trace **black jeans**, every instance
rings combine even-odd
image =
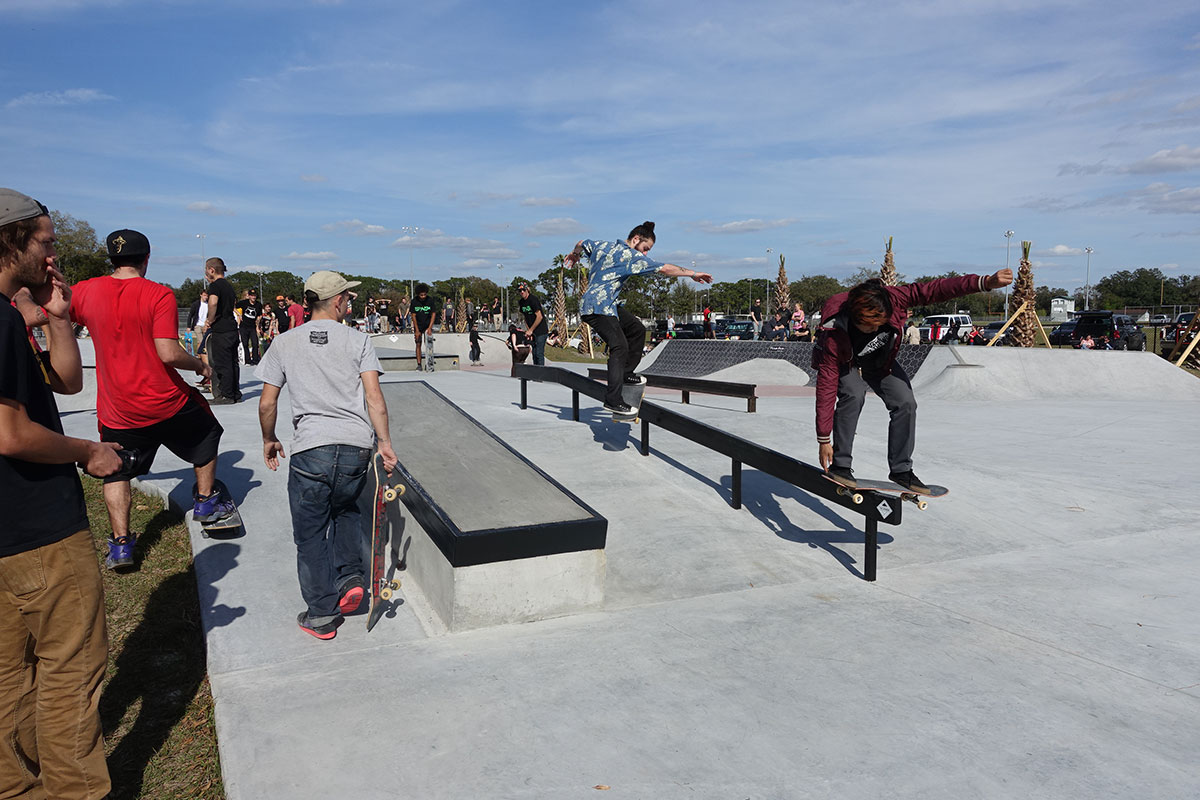
[[[259,339],[256,326],[252,325],[251,326],[241,325],[239,329],[241,344],[243,348],[245,356],[245,364],[250,365],[257,364],[260,359],[259,346]]]
[[[634,372],[642,357],[646,334],[645,326],[622,306],[618,306],[618,317],[594,314],[583,315],[582,319],[603,339],[609,350],[607,366],[608,370],[605,403],[612,406],[622,403],[622,390],[624,378]]]
[[[917,406],[909,378],[898,361],[894,361],[890,373],[883,375],[864,373],[847,364],[839,378],[833,435],[833,467],[851,468],[853,441],[868,387],[882,399],[890,414],[888,437],[888,464],[891,472],[904,472],[912,470],[912,460],[915,444]]]
[[[238,330],[234,328],[226,331],[212,331],[208,337],[207,346],[209,361],[213,371],[212,387],[214,400],[221,397],[237,400],[241,397],[239,385],[240,373],[237,355],[239,344]]]

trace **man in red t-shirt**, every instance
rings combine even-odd
[[[293,296],[289,295],[287,299],[288,304],[287,311],[290,321],[290,330],[303,324],[305,320],[305,312],[304,308]]]
[[[177,369],[188,369],[208,379],[212,369],[179,345],[177,305],[172,289],[145,278],[151,248],[145,235],[128,229],[115,231],[107,237],[107,247],[114,270],[112,275],[87,280],[73,287],[72,320],[87,326],[93,339],[97,365],[97,413],[102,441],[115,442],[135,454],[134,462],[104,480],[104,495],[112,530],[106,567],[113,569],[132,567],[136,536],[129,531],[130,479],[148,473],[160,444],[194,466],[198,494],[193,511],[196,520],[211,521],[232,512],[232,501],[214,489],[216,461],[222,428],[203,397],[178,374]]]

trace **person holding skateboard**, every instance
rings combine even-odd
[[[178,369],[189,370],[206,379],[213,370],[199,358],[188,354],[178,341],[178,314],[173,290],[146,278],[151,250],[147,237],[138,231],[123,229],[110,233],[105,240],[113,274],[84,281],[73,287],[72,319],[91,330],[97,365],[97,416],[102,440],[136,453],[136,460],[104,479],[103,492],[112,532],[105,566],[110,569],[132,569],[137,536],[129,530],[131,502],[130,480],[148,473],[160,445],[193,466],[196,484],[192,517],[204,525],[230,515],[237,507],[216,480],[217,457],[223,429],[204,398],[180,376]]]
[[[422,355],[423,340],[425,336],[432,336],[432,329],[436,321],[437,316],[433,300],[428,296],[429,290],[428,286],[424,284],[417,284],[416,289],[416,296],[411,307],[417,366],[418,371],[424,370]]]
[[[853,441],[868,387],[883,400],[890,413],[888,444],[889,480],[915,493],[929,494],[929,488],[914,475],[912,465],[916,428],[916,403],[908,376],[896,358],[910,307],[935,303],[980,291],[988,291],[1009,285],[1013,278],[1011,269],[1000,270],[990,276],[970,275],[899,286],[887,286],[879,279],[871,279],[831,298],[825,303],[812,359],[817,378],[816,425],[820,465],[832,480],[851,489],[857,486],[851,467]]]
[[[643,355],[646,331],[642,323],[619,303],[618,298],[623,285],[632,275],[656,272],[672,277],[689,277],[699,283],[712,283],[712,275],[663,262],[653,261],[646,256],[656,242],[653,222],[646,221],[632,230],[625,241],[610,242],[606,241],[581,240],[564,260],[573,268],[585,255],[589,264],[588,285],[580,304],[581,317],[601,338],[609,348],[607,385],[604,408],[617,416],[636,417],[638,411],[625,403],[622,394],[623,384],[642,385],[646,380],[634,372]]]
[[[381,366],[368,334],[343,324],[357,281],[348,281],[336,272],[321,270],[305,282],[305,298],[312,313],[311,321],[278,336],[258,366],[256,376],[263,381],[259,410],[265,464],[274,472],[285,454],[275,431],[280,390],[288,384],[293,424],[292,456],[288,479],[288,491],[300,589],[307,608],[298,615],[297,624],[305,632],[323,641],[334,638],[342,615],[357,610],[365,595],[364,554],[367,549],[357,501],[368,479],[374,445],[389,475],[398,462],[391,443],[386,402],[379,385]]]

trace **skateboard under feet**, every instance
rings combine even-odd
[[[209,538],[211,534],[229,534],[241,529],[243,524],[241,516],[235,504],[232,512],[216,520],[201,523],[203,538]],[[232,498],[226,486],[218,479],[214,479],[213,490],[220,493],[232,502]],[[197,496],[198,489],[197,485],[193,484],[192,490],[193,498]]]
[[[856,487],[852,488],[844,485],[830,477],[828,473],[824,473],[824,477],[838,487],[837,494],[848,497],[857,505],[863,502],[863,491],[874,491],[898,494],[902,500],[914,503],[921,511],[926,508],[928,499],[941,497],[947,495],[949,491],[946,487],[935,485],[928,485],[929,494],[914,492],[892,481],[884,481],[856,479]]]
[[[613,413],[613,421],[630,423],[634,423],[640,421],[640,408],[644,394],[645,384],[623,384],[622,389],[622,400],[633,409],[633,414],[625,414]]]

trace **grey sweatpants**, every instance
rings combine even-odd
[[[890,414],[888,437],[888,460],[890,472],[904,472],[912,470],[912,460],[915,444],[917,406],[909,378],[899,362],[893,362],[890,374],[879,375],[863,374],[854,365],[847,366],[839,378],[833,430],[833,467],[851,468],[853,444],[859,419],[868,388],[882,399]]]

